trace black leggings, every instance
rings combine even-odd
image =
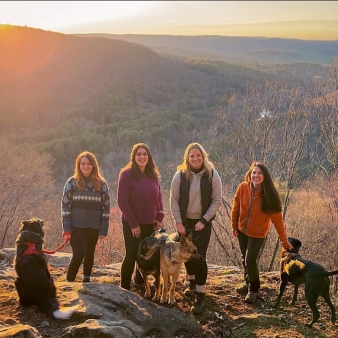
[[[140,225],[141,233],[140,238],[133,237],[131,229],[128,222],[122,220],[123,227],[123,231],[125,247],[125,256],[121,266],[121,282],[120,286],[125,289],[130,290],[130,285],[131,279],[135,266],[135,262],[136,262],[139,245],[144,238],[152,235],[154,231],[154,224],[144,224]],[[137,279],[143,280],[143,278],[136,268]]]
[[[250,291],[258,292],[260,285],[259,271],[258,269],[257,258],[265,240],[265,238],[256,238],[250,237],[243,233],[238,230],[238,238],[240,249],[242,256],[242,261],[244,268],[244,273],[245,279],[249,286]]]
[[[69,264],[67,274],[67,280],[74,281],[78,272],[80,266],[83,260],[83,275],[87,276],[91,276],[94,260],[94,255],[96,246],[99,236],[99,229],[88,228],[84,228],[72,227],[72,233],[70,242],[72,249],[73,254]]]
[[[186,270],[189,275],[195,275],[195,280],[197,285],[205,285],[206,283],[207,275],[208,271],[207,267],[206,256],[207,251],[210,240],[211,232],[211,222],[209,222],[202,231],[193,231],[193,242],[196,246],[198,253],[206,260],[202,263],[198,263],[194,260],[189,261],[185,263]],[[200,219],[187,219],[187,225],[186,227],[187,233],[192,230],[199,220]]]

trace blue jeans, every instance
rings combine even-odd
[[[256,238],[250,237],[243,233],[238,230],[238,238],[240,249],[242,256],[242,260],[245,272],[244,273],[246,281],[249,285],[249,289],[254,292],[258,292],[260,285],[260,281],[257,260],[258,255],[266,238]]]

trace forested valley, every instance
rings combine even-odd
[[[140,44],[101,37],[87,37],[67,35],[25,27],[0,25],[0,171],[3,184],[0,195],[0,247],[14,246],[20,220],[34,216],[44,218],[46,225],[46,246],[52,247],[61,241],[60,202],[63,185],[73,172],[75,159],[79,151],[88,150],[96,154],[110,189],[112,200],[111,222],[109,235],[101,244],[97,260],[102,263],[122,260],[123,248],[119,214],[116,204],[116,187],[119,169],[127,163],[132,145],[138,142],[148,143],[161,173],[166,215],[163,226],[169,231],[175,229],[168,206],[170,182],[189,142],[197,141],[203,145],[221,176],[223,185],[223,205],[214,224],[212,241],[208,255],[210,262],[225,265],[241,265],[238,246],[231,233],[229,218],[234,191],[253,160],[263,161],[271,171],[284,202],[284,215],[289,235],[301,238],[304,245],[303,254],[321,263],[328,269],[337,268],[338,204],[337,168],[338,162],[338,56],[333,52],[330,64],[239,62],[197,57],[158,53]],[[276,233],[272,226],[266,245],[265,253],[260,262],[263,270],[277,269],[276,254],[279,249]],[[313,246],[320,247],[320,252],[311,250]]]

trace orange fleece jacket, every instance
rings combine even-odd
[[[284,249],[289,249],[291,246],[287,238],[285,227],[281,212],[270,214],[263,213],[261,206],[261,197],[262,189],[257,191],[253,190],[249,182],[242,182],[238,187],[234,199],[232,207],[232,214],[231,221],[233,230],[238,230],[250,237],[259,238],[265,238],[270,230],[270,221],[273,223]]]

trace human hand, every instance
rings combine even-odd
[[[141,230],[139,226],[135,228],[130,230],[132,230],[132,233],[133,237],[138,238],[140,238],[141,234]]]
[[[238,237],[238,230],[236,229],[234,230],[233,231],[233,235],[236,237]]]
[[[293,248],[293,246],[287,241],[283,247],[287,252],[291,252],[291,251]]]
[[[156,220],[154,222],[154,230],[156,230],[160,229],[162,225],[161,222],[160,222]]]
[[[177,232],[180,234],[184,235],[186,234],[186,230],[182,222],[180,222],[176,224]]]
[[[200,222],[197,222],[194,229],[196,230],[194,231],[202,231],[205,226],[202,222],[198,221]]]
[[[62,237],[64,241],[70,240],[71,238],[71,232],[63,232]]]

